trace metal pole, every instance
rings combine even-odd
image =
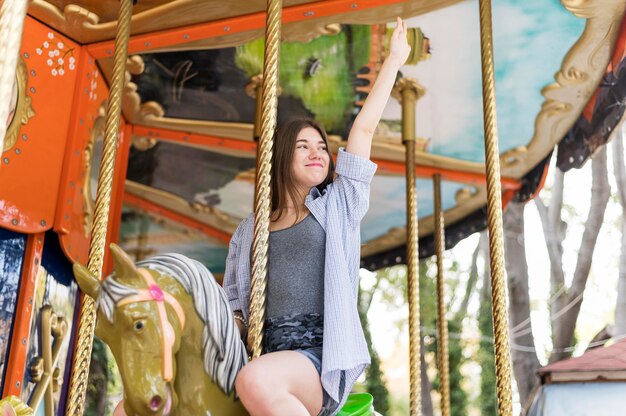
[[[122,95],[125,79],[125,71],[132,13],[132,0],[120,0],[120,11],[115,42],[114,62],[110,93],[109,104],[106,111],[105,134],[103,155],[99,174],[91,241],[88,259],[88,269],[92,274],[101,278],[110,206],[112,186],[121,112]],[[96,317],[95,302],[90,296],[84,296],[82,301],[74,361],[69,393],[67,414],[73,416],[83,414],[86,391]]]
[[[504,260],[502,218],[502,207],[498,142],[496,116],[496,104],[492,33],[491,0],[479,0],[480,18],[481,54],[483,89],[483,100],[487,186],[488,216],[493,316],[498,408],[498,416],[512,416],[511,370],[508,331],[508,326],[504,272]]]
[[[446,315],[445,295],[443,265],[443,255],[445,247],[445,234],[444,221],[441,203],[441,175],[436,173],[433,177],[434,201],[434,237],[437,267],[437,277],[436,284],[437,290],[438,330],[438,338],[437,342],[438,354],[438,366],[440,382],[440,388],[441,402],[440,404],[442,416],[450,416],[450,393],[449,370],[448,329]]]
[[[409,320],[410,366],[410,416],[416,416],[421,414],[421,361],[420,338],[419,281],[418,236],[417,202],[415,172],[415,103],[424,93],[423,89],[414,79],[405,78],[398,80],[392,94],[402,102],[402,137],[406,153],[406,195],[407,217],[407,261],[408,283]]]
[[[267,258],[271,202],[270,194],[271,161],[273,149],[273,138],[276,126],[278,86],[279,80],[279,60],[281,29],[282,0],[268,0],[264,65],[263,76],[263,104],[261,124],[261,134],[258,146],[255,197],[254,235],[253,243],[250,318],[248,338],[248,344],[252,352],[252,358],[260,357],[262,350],[263,328],[265,317],[265,312],[267,277]]]

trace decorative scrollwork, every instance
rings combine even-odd
[[[27,89],[28,75],[26,64],[22,58],[19,58],[16,72],[16,80],[14,84],[14,89],[11,101],[12,112],[9,117],[7,131],[4,142],[3,152],[12,148],[17,141],[21,127],[27,124],[30,119],[36,114],[31,105],[31,98],[26,94]]]
[[[84,150],[84,164],[83,169],[84,173],[84,182],[82,190],[84,209],[83,227],[85,236],[89,235],[95,208],[95,198],[96,190],[94,184],[97,184],[97,174],[99,170],[99,164],[100,160],[93,157],[97,155],[101,156],[105,125],[105,104],[103,103],[96,118],[92,127],[89,141]],[[96,179],[92,185],[92,177]],[[94,167],[94,162],[98,163]]]

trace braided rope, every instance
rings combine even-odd
[[[483,87],[483,97],[486,165],[490,253],[492,300],[494,328],[498,410],[499,416],[512,416],[511,370],[509,346],[504,270],[502,215],[499,156],[496,116],[495,84],[493,52],[491,5],[491,0],[479,0],[480,14],[481,56]]]
[[[109,102],[106,114],[104,147],[97,188],[95,213],[92,228],[92,238],[90,246],[88,261],[88,271],[96,276],[101,277],[107,231],[114,169],[120,120],[122,95],[125,78],[125,70],[132,12],[132,0],[120,0],[120,15],[118,21],[114,55],[114,63]],[[95,301],[87,296],[83,296],[72,375],[70,386],[67,414],[74,416],[83,414],[88,375],[96,316]]]
[[[440,405],[442,416],[450,416],[449,348],[448,347],[448,328],[446,316],[445,294],[443,268],[443,256],[445,244],[444,221],[441,203],[441,175],[436,173],[433,177],[434,201],[434,235],[437,269],[437,275],[436,286],[437,290],[438,334],[437,346],[438,350],[438,367],[439,371],[441,400]]]
[[[10,111],[11,96],[13,92],[13,87],[16,81],[16,70],[19,54],[24,22],[28,0],[6,0],[2,2],[0,10],[0,58],[0,98],[0,152],[1,154],[4,146],[4,140],[8,126],[7,122]]]
[[[262,351],[263,325],[265,318],[266,290],[267,282],[267,260],[270,214],[270,192],[271,160],[274,142],[273,138],[276,126],[277,100],[279,76],[278,72],[280,45],[282,0],[268,0],[268,5],[266,25],[266,38],[263,77],[261,134],[258,146],[255,197],[255,205],[252,274],[250,305],[250,322],[248,338],[248,345],[252,352],[252,358],[260,357]]]

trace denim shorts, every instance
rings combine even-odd
[[[294,350],[306,356],[312,362],[316,369],[319,375],[321,376],[322,362],[322,347],[311,347],[313,348],[300,349]]]
[[[322,346],[302,349],[293,350],[300,353],[307,357],[314,365],[319,375],[321,376],[322,362]],[[325,390],[323,390],[323,398],[322,407],[317,416],[325,416],[331,414],[330,409],[334,408],[332,400]]]

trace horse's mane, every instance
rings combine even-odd
[[[208,269],[199,262],[179,254],[170,253],[159,255],[137,263],[137,267],[147,268],[172,277],[191,295],[196,311],[204,324],[203,336],[204,370],[226,394],[232,394],[237,373],[247,361],[247,353],[234,320],[227,298]],[[107,278],[103,282],[97,304],[107,319],[112,322],[116,304],[122,299],[137,293],[137,289],[121,284],[113,278]]]

